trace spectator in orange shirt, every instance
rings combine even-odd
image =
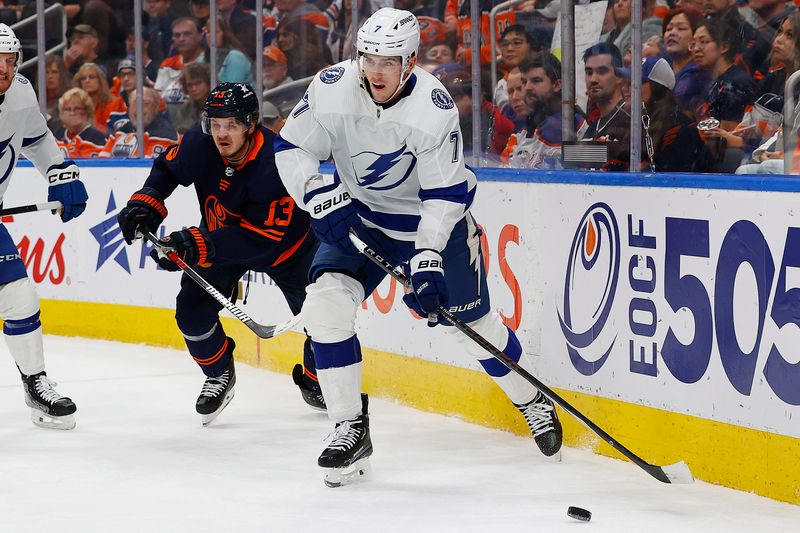
[[[125,112],[126,108],[124,101],[121,97],[114,97],[109,88],[105,75],[99,66],[93,63],[85,63],[80,68],[73,78],[73,85],[86,91],[92,99],[94,104],[94,127],[100,131],[105,131],[107,122],[109,117],[112,112]]]
[[[54,132],[55,139],[57,144],[64,154],[64,158],[87,158],[96,157],[103,148],[105,143],[104,135],[93,126],[94,104],[90,96],[83,90],[79,88],[72,88],[63,94],[59,100],[58,107],[60,118],[63,125]]]
[[[148,158],[155,158],[170,146],[179,142],[179,136],[170,122],[159,110],[161,104],[159,95],[154,89],[145,87],[143,91],[143,111],[144,143],[144,156]],[[129,113],[133,132],[116,132],[108,141],[98,156],[103,158],[116,157],[122,158],[131,157],[139,156],[137,136],[135,130],[137,122],[136,107],[137,93],[134,89],[129,95]]]

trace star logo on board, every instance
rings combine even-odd
[[[131,273],[125,245],[117,220],[117,210],[113,190],[109,196],[106,212],[109,216],[104,220],[89,230],[100,246],[98,256],[96,267],[96,271],[111,258],[125,270],[129,274]]]

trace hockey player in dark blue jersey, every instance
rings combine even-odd
[[[212,91],[206,101],[201,125],[187,131],[180,144],[173,145],[156,159],[143,188],[133,195],[118,217],[124,238],[129,244],[143,231],[155,232],[167,215],[165,200],[179,185],[195,187],[201,210],[201,221],[198,226],[176,231],[161,239],[162,243],[170,247],[190,266],[197,267],[203,277],[223,294],[232,295],[240,278],[249,270],[266,273],[282,291],[292,312],[298,315],[304,302],[308,271],[318,245],[314,232],[310,230],[308,214],[297,207],[279,177],[275,163],[272,132],[260,126],[257,97],[248,84],[222,83]],[[184,274],[176,303],[176,320],[190,353],[207,377],[195,406],[205,425],[215,418],[233,397],[235,379],[233,339],[226,336],[218,317],[221,305]],[[304,350],[305,371],[297,364],[294,375],[306,401],[313,407],[324,409],[324,402],[316,379],[310,343],[307,338]],[[150,255],[166,270],[179,270],[176,264],[154,252]]]

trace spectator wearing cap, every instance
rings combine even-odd
[[[274,88],[294,81],[288,74],[287,56],[276,46],[271,45],[264,48],[262,56],[263,85],[265,90]]]
[[[262,125],[275,133],[279,133],[286,121],[286,120],[281,114],[277,107],[270,102],[265,100],[262,105],[262,111],[261,115],[262,121]]]
[[[119,96],[125,104],[125,109],[112,111],[107,118],[105,129],[106,135],[112,135],[117,131],[129,124],[129,119],[127,107],[129,94],[136,88],[136,66],[134,60],[130,59],[124,59],[118,64],[117,71],[117,77],[119,80]],[[145,78],[145,83],[147,86],[147,81]]]
[[[74,75],[84,63],[92,63],[98,60],[99,56],[99,39],[97,31],[87,24],[77,24],[69,33],[69,47],[65,50],[63,55],[64,63],[71,75]]]
[[[190,11],[192,16],[197,19],[201,27],[205,27],[206,24],[210,15],[210,9],[209,0],[190,0]]]
[[[178,133],[183,134],[191,128],[199,123],[204,107],[205,100],[210,92],[210,66],[206,63],[195,62],[186,66],[181,77],[181,81],[184,91],[188,96],[188,101],[177,105],[172,116],[172,121]]]
[[[154,89],[145,87],[143,91],[143,115],[142,119],[144,127],[144,157],[153,158],[160,154],[173,144],[177,143],[180,137],[165,116],[159,112],[160,104],[160,97]],[[134,131],[130,132],[118,132],[109,138],[99,157],[108,158],[112,157],[119,158],[137,157],[140,153],[135,129],[137,121],[136,106],[137,93],[135,90],[129,95],[131,124]]]
[[[672,92],[676,101],[683,109],[693,112],[702,103],[710,77],[707,71],[702,69],[694,62],[691,47],[694,32],[701,18],[699,12],[680,7],[670,11],[663,20],[663,40],[664,54],[671,64],[675,76],[676,82]]]
[[[216,5],[219,14],[221,18],[228,26],[241,44],[240,51],[245,53],[251,62],[257,58],[256,49],[256,37],[255,24],[256,20],[253,13],[243,9],[239,0],[217,0]],[[217,81],[227,81],[221,78]]]
[[[253,68],[250,60],[242,50],[243,46],[226,21],[221,16],[217,18],[216,33],[216,46],[218,71],[216,79],[220,82],[244,83],[253,86]],[[203,62],[210,63],[211,43],[211,29],[209,23],[204,29],[207,46]]]
[[[79,88],[72,88],[65,92],[59,100],[58,109],[61,121],[63,125],[53,133],[57,144],[67,158],[85,158],[96,157],[105,145],[105,136],[93,126],[94,106],[92,99],[86,92]]]
[[[158,73],[159,64],[152,59],[150,52],[150,43],[148,34],[143,31],[142,40],[142,56],[145,76],[150,83],[155,83]],[[129,28],[126,33],[125,50],[126,48],[126,59],[135,60],[135,32],[133,28]]]
[[[170,111],[172,107],[188,100],[188,96],[183,91],[180,82],[180,78],[184,67],[196,61],[203,62],[203,55],[202,42],[203,34],[195,19],[188,17],[182,17],[175,20],[172,24],[172,40],[177,53],[167,58],[162,61],[154,87],[160,94]]]
[[[648,57],[643,60],[641,93],[643,105],[643,116],[644,154],[651,162],[650,169],[659,172],[704,172],[709,170],[709,156],[705,145],[699,135],[693,116],[678,105],[672,93],[676,81],[674,73],[666,59],[657,57]],[[651,146],[654,153],[649,154]]]
[[[173,43],[172,38],[172,27],[173,21],[170,14],[171,0],[144,0],[143,4],[144,12],[142,21],[144,28],[143,33],[149,36],[150,50],[150,55],[158,66],[168,55],[169,50]]]
[[[606,42],[601,42],[587,49],[583,54],[585,78],[591,121],[583,138],[608,143],[608,161],[604,168],[608,170],[626,171],[629,167],[630,127],[630,116],[629,107],[623,96],[622,89],[624,81],[618,70],[622,67],[622,57],[619,50],[613,45]]]
[[[119,97],[115,97],[110,90],[105,76],[101,68],[97,65],[93,63],[85,63],[79,69],[73,79],[73,85],[82,89],[92,98],[94,105],[94,127],[100,131],[105,131],[107,122],[112,112],[125,112],[126,108],[125,102]]]

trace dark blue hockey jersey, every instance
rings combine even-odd
[[[219,153],[211,137],[203,133],[198,125],[186,132],[180,143],[172,146],[155,159],[145,186],[155,188],[165,199],[180,185],[194,185],[201,209],[202,223],[210,232],[216,251],[213,262],[244,265],[254,270],[283,263],[298,250],[312,244],[315,238],[309,224],[309,215],[297,206],[280,179],[275,162],[273,143],[275,134],[264,128],[259,128],[254,135],[255,142],[244,161],[235,167],[227,162]]]

